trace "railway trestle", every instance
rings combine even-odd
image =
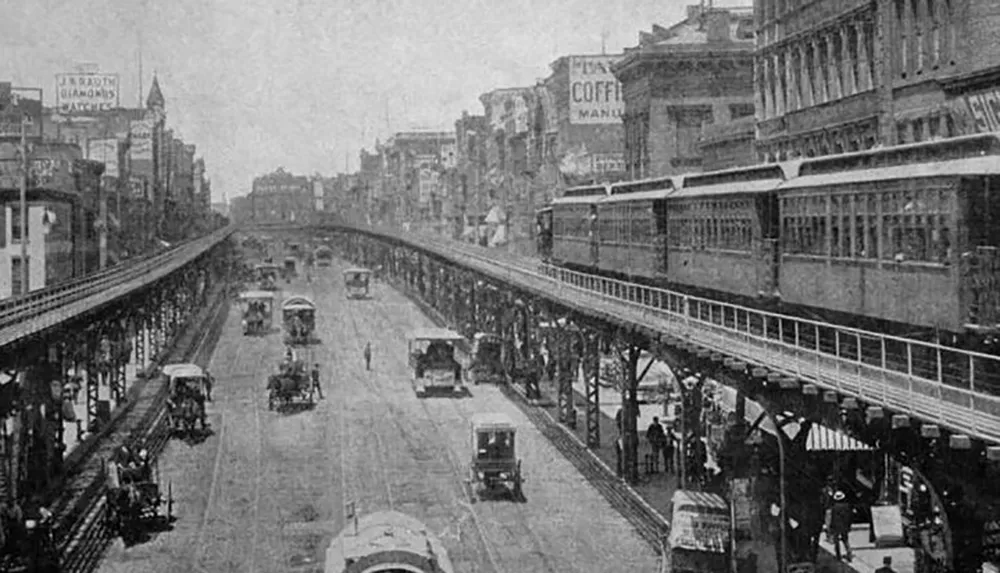
[[[675,333],[654,331],[621,318],[584,308],[558,293],[527,289],[497,273],[485,273],[433,249],[405,239],[342,229],[337,233],[344,258],[375,268],[463,333],[489,332],[502,336],[509,383],[524,384],[528,396],[538,396],[538,380],[547,378],[557,391],[559,420],[569,426],[577,424],[575,381],[582,376],[587,444],[593,448],[604,439],[616,439],[621,451],[620,477],[632,483],[641,479],[638,388],[653,361],[640,367],[644,353],[668,365],[676,379],[682,405],[679,426],[682,488],[720,490],[735,506],[739,542],[751,547],[769,530],[780,531],[776,559],[782,572],[794,563],[812,561],[818,549],[828,488],[849,489],[856,505],[871,513],[886,511],[918,551],[924,566],[942,566],[960,571],[976,569],[975,560],[1000,548],[989,545],[1000,525],[1000,492],[988,486],[1000,477],[1000,449],[997,445],[858,397],[835,391],[703,346]],[[621,396],[620,422],[614,437],[600,436],[601,357],[617,359],[622,377],[614,383]],[[735,394],[734,412],[721,410],[717,401],[720,386]]]
[[[231,244],[224,240],[175,271],[137,287],[101,305],[81,310],[66,310],[66,317],[48,321],[51,325],[6,344],[0,351],[0,457],[0,500],[18,504],[23,508],[45,503],[58,489],[63,480],[81,466],[113,425],[118,410],[133,400],[128,381],[146,376],[190,318],[208,303],[210,290],[230,272]],[[74,421],[76,435],[65,435],[67,425],[73,433]],[[66,443],[75,444],[68,453]],[[76,407],[82,397],[84,408]]]

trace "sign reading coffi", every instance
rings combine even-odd
[[[575,56],[570,58],[569,67],[569,93],[570,122],[574,124],[602,124],[619,123],[624,109],[621,85],[612,72],[611,67],[621,56]]]

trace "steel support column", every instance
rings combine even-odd
[[[637,483],[639,478],[638,443],[638,430],[637,425],[638,415],[637,388],[639,379],[637,371],[637,367],[641,349],[636,343],[635,337],[631,332],[620,331],[616,339],[617,353],[625,372],[621,393],[622,404],[621,429],[620,427],[621,443],[622,476],[630,483]]]
[[[586,441],[588,448],[600,448],[600,420],[601,416],[600,405],[600,335],[585,330],[582,334],[583,340],[583,372],[585,388],[586,408],[585,412],[586,422]]]
[[[576,428],[577,418],[574,401],[573,382],[579,370],[579,354],[573,351],[579,336],[577,326],[567,320],[565,328],[559,328],[557,336],[556,371],[558,394],[558,403],[559,421],[572,428]]]

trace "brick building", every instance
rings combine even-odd
[[[935,138],[1000,130],[1000,4],[993,0],[914,0],[910,2],[878,2],[878,20],[885,23],[884,60],[888,86],[881,92],[893,94],[887,106],[892,110],[883,120],[886,143],[904,143]]]
[[[872,0],[844,0],[803,3],[793,0],[756,0],[755,15],[758,27],[756,63],[757,151],[760,161],[774,161],[800,156],[814,156],[871,148],[884,138],[885,129],[879,125],[884,106],[883,101],[892,97],[885,89],[880,95],[879,79],[885,72],[884,58],[878,56],[890,47],[878,39],[876,3]]]
[[[624,101],[621,84],[612,71],[612,66],[622,59],[622,54],[608,55],[573,55],[561,57],[550,64],[551,74],[541,82],[536,91],[537,105],[532,123],[533,143],[531,167],[543,192],[535,200],[536,207],[560,194],[565,187],[596,181],[612,181],[621,179],[625,176],[622,115],[624,110]]]
[[[383,192],[389,199],[388,211],[390,219],[399,222],[440,222],[443,203],[443,190],[441,174],[447,169],[448,162],[454,160],[455,133],[451,132],[425,131],[398,132],[378,149],[384,159],[383,170]]]
[[[20,189],[21,174],[15,146],[0,143],[0,299],[39,289],[97,270],[99,262],[98,222],[100,178],[104,168],[103,164],[82,159],[82,152],[75,144],[43,143],[35,147],[29,172],[27,203],[27,230],[21,230]],[[21,245],[23,236],[27,236],[27,261],[22,260]],[[22,267],[26,263],[28,271],[28,286],[23,284]]]
[[[276,222],[281,221],[307,223],[312,221],[315,211],[312,183],[308,177],[294,175],[279,167],[276,171],[254,178],[252,185],[252,190],[249,196],[249,209],[251,219],[257,222]]]
[[[754,49],[754,26],[752,10],[739,8],[705,8],[689,5],[686,19],[668,28],[655,26],[651,33],[641,33],[638,46],[626,50],[624,57],[611,69],[622,84],[625,106],[623,118],[624,132],[625,166],[630,178],[643,178],[701,170],[703,162],[701,147],[702,129],[707,124],[719,124],[754,115],[753,53]]]
[[[455,231],[468,238],[474,237],[479,227],[479,221],[487,215],[489,207],[488,196],[486,190],[485,179],[487,171],[486,152],[487,139],[490,135],[485,115],[469,115],[467,111],[463,111],[462,116],[455,122],[456,154],[455,175],[456,181],[451,195],[455,213]]]

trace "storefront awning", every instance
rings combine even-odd
[[[810,429],[810,433],[807,439],[807,451],[872,451],[874,448],[857,439],[852,437],[841,431],[814,424]]]

